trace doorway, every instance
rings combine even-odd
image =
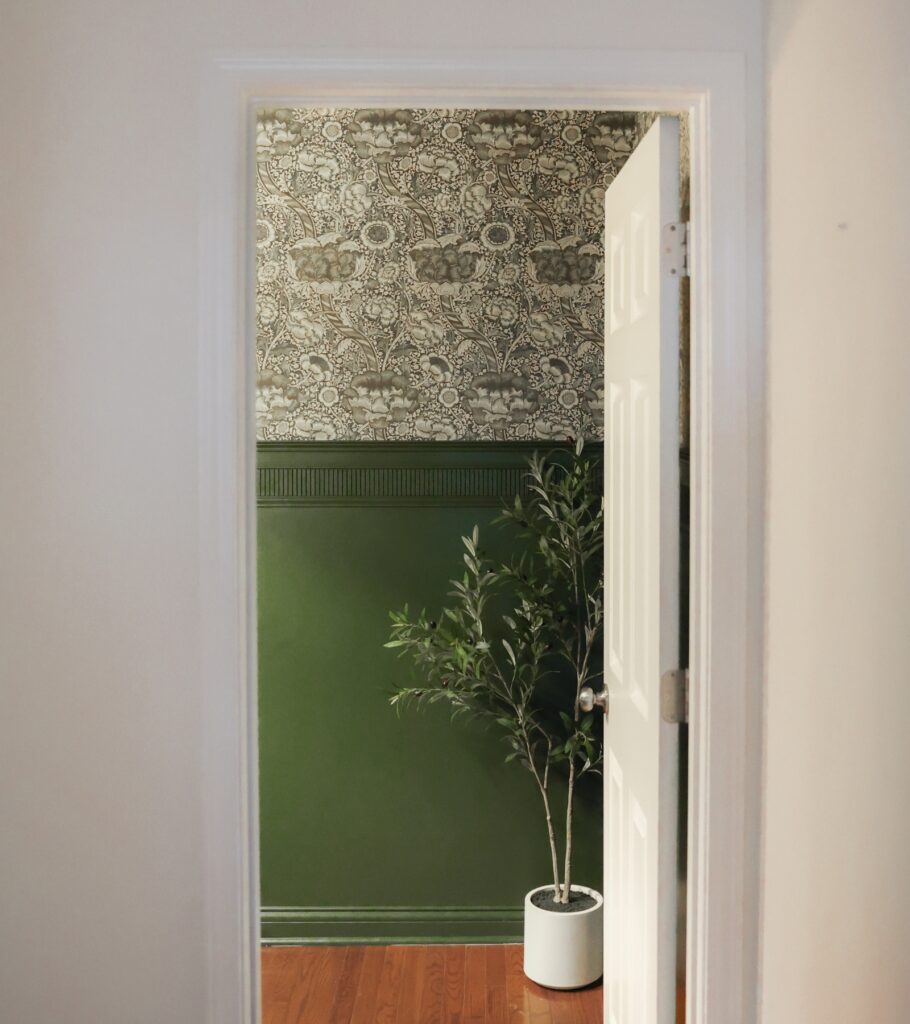
[[[570,781],[572,878],[602,892],[601,715],[584,717],[586,754],[567,759],[560,749],[573,738],[549,727],[545,738],[560,750],[526,758],[520,743],[502,765],[515,724],[510,704],[499,701],[483,727],[450,723],[452,707],[482,713],[487,706],[450,685],[445,702],[417,719],[394,714],[388,698],[407,681],[431,685],[387,652],[389,613],[410,604],[438,618],[437,641],[448,623],[440,607],[462,568],[462,539],[474,531],[488,569],[534,555],[522,533],[495,528],[495,519],[518,499],[532,512],[537,497],[527,461],[536,456],[562,463],[578,438],[600,482],[604,425],[604,309],[616,345],[624,309],[641,325],[650,285],[632,254],[627,271],[615,264],[636,242],[619,223],[604,226],[604,197],[656,120],[650,113],[568,110],[311,108],[290,106],[257,111],[256,257],[260,822],[264,1021],[305,1020],[311,1004],[340,1023],[348,1010],[340,994],[355,990],[352,1017],[374,1013],[370,998],[398,1005],[415,983],[401,980],[423,945],[429,976],[452,972],[448,996],[469,1003],[486,995],[472,990],[482,976],[505,1016],[517,1022],[557,997],[521,975],[505,984],[522,938],[522,902],[549,874],[544,818],[534,783],[543,779],[555,859],[563,860],[566,777]],[[563,661],[552,658],[529,705],[540,729],[547,714],[572,712],[575,689],[603,686],[603,672],[591,663],[558,701],[546,692],[565,677]],[[674,126],[673,212],[675,221],[688,193],[685,115]],[[603,661],[601,631],[608,622],[613,658],[635,656],[608,613],[590,620],[592,662]],[[680,345],[669,367],[682,394],[672,407],[687,408],[686,346]],[[603,574],[600,534],[584,540],[594,554],[578,567],[594,581]],[[418,1019],[434,1019],[440,1013],[440,984],[425,984]],[[674,415],[670,439],[686,456],[687,425]],[[476,961],[471,944],[489,945],[481,974],[460,965]],[[600,585],[584,595],[576,614],[605,599]],[[601,1013],[597,987],[589,985],[580,1005]],[[684,831],[661,839],[670,852],[685,850]],[[527,639],[511,622],[509,655]],[[684,965],[685,920],[681,915],[676,934]],[[508,671],[492,657],[480,673]],[[617,899],[606,899],[607,914],[620,917]],[[621,471],[642,479],[645,462]],[[611,578],[610,600],[627,601]],[[590,501],[602,504],[601,482]],[[681,273],[674,290],[688,292]]]
[[[259,87],[252,88],[251,82],[261,75],[261,66],[257,65],[258,70],[251,67],[246,68],[246,69],[235,66],[231,67],[229,61],[227,61],[221,70],[229,79],[232,75],[234,82],[238,79],[246,79],[245,90],[253,89],[252,90],[244,93],[247,95],[257,95],[257,102],[261,103],[261,99],[267,90],[264,91]],[[588,61],[581,59],[576,64],[574,70],[574,74],[582,79],[586,78],[587,75],[590,81],[593,81],[603,74],[599,67],[599,61],[593,62],[589,59]],[[225,801],[220,802],[216,801],[212,806],[215,810],[212,816],[214,829],[213,834],[219,834],[224,824],[224,818],[221,816],[226,809],[231,805],[231,799],[229,798]],[[247,866],[242,870],[246,875],[248,882],[252,882],[256,875],[256,869],[255,858],[244,857],[242,850],[238,850],[241,854],[240,858],[234,861],[236,867],[243,867],[244,862]],[[701,121],[702,128],[704,128],[705,123],[703,119],[705,115],[705,112],[703,108],[699,108],[698,104],[700,101],[697,96],[693,103],[693,110],[696,116],[695,120],[696,134],[697,136],[697,126],[699,122],[699,116],[702,120]],[[234,457],[227,453],[227,463],[225,463],[225,452],[221,451],[219,456],[214,461],[214,466],[221,467],[222,471],[226,465],[230,465],[232,461],[235,466]],[[698,957],[702,962],[707,956],[707,951],[711,946],[711,942],[706,939],[703,934],[700,940],[702,948],[699,950]],[[204,494],[208,493],[208,485],[211,481],[211,478],[206,475],[211,466],[205,466],[203,470],[203,492]],[[214,742],[210,744],[210,749],[209,753],[216,760],[215,756],[216,752],[219,748],[215,732],[215,736],[213,736]],[[712,843],[714,837],[702,836],[696,840],[694,846],[697,853],[699,846],[699,844],[707,842],[709,839]],[[222,865],[225,869],[225,873],[222,879],[228,876],[235,871],[235,867],[230,867],[229,861],[224,861]],[[287,81],[287,76],[291,74],[288,65],[283,65],[280,72],[277,77],[285,76],[285,80]],[[232,182],[228,182],[226,192],[222,191],[220,199],[223,203],[226,194],[232,194]],[[655,80],[665,80],[666,76],[654,68],[653,73]],[[464,74],[469,79],[473,73],[470,67],[466,65],[460,74]],[[212,601],[211,606],[213,609],[217,609],[223,594],[219,594],[218,598]],[[371,76],[372,72],[364,66],[360,70],[368,80]],[[708,776],[705,776],[703,770],[701,773],[701,782],[706,783],[710,781],[711,772],[708,772]],[[227,734],[230,734],[231,729],[229,722],[225,721],[222,714],[222,724],[226,729]],[[684,98],[678,91],[673,94],[675,99],[678,100],[673,105],[677,106],[682,105],[678,102],[680,98]],[[694,419],[696,428],[694,437],[698,438],[698,434],[699,418],[697,414]],[[210,651],[212,662],[216,662],[219,656],[214,649]],[[377,88],[372,98],[377,99],[382,95],[382,88]],[[243,443],[241,440],[242,435],[236,438],[240,445],[240,449],[234,450],[234,455],[242,449],[243,449]],[[294,71],[294,75],[306,74],[300,70],[304,66],[298,66]],[[704,743],[705,745],[708,740],[708,736],[702,736],[704,742],[699,747],[703,754]],[[723,81],[724,79],[723,68],[718,74],[718,80]],[[710,1008],[706,1003],[703,1011],[698,1011],[701,1013],[707,1014]],[[225,105],[222,101],[221,110],[223,111],[229,108],[229,102]],[[696,1010],[698,1006],[698,994],[696,993],[693,997],[695,1002]],[[245,905],[250,905],[255,906],[255,899],[250,895],[250,903]],[[213,880],[213,886],[217,888],[218,879],[217,874]],[[216,919],[218,915],[218,912],[211,908],[210,909],[210,914],[214,914]],[[714,747],[714,753],[717,754],[720,749],[717,743]],[[223,645],[220,649],[220,653],[223,655],[227,649]],[[712,455],[717,456],[721,453],[715,448]],[[219,271],[215,273],[216,279],[218,275],[218,272],[223,273],[224,267],[222,266]],[[326,95],[330,94],[334,95],[331,88],[326,91]],[[326,69],[322,68],[319,74],[327,74]],[[695,503],[696,509],[696,519],[697,517],[698,499]],[[625,74],[629,76],[629,68],[626,67]],[[220,959],[216,956],[213,963],[217,963]],[[417,66],[416,65],[413,73],[420,74],[417,70]],[[612,74],[617,75],[616,66],[613,70]],[[700,754],[696,754],[696,762],[702,755]],[[216,579],[220,576],[217,572],[213,574]],[[231,678],[230,673],[226,676],[222,676],[222,678]],[[702,664],[702,671],[704,671],[704,666],[708,663],[704,662]],[[251,806],[255,806],[255,798],[250,805]],[[256,751],[255,750],[255,744],[249,749]],[[228,931],[221,934],[230,934],[230,929]],[[313,72],[313,68],[311,66],[308,71]],[[699,341],[696,336],[696,348]],[[696,468],[695,473],[696,477],[699,475]],[[699,643],[704,639],[699,636]],[[708,651],[702,650],[703,656]],[[236,135],[230,136],[230,132],[226,133],[231,137],[236,137]],[[252,635],[252,631],[246,634],[248,636]],[[213,969],[217,975],[217,968],[213,968]],[[222,1020],[229,1019],[226,1017],[221,1017]],[[241,536],[244,536],[243,531],[240,531]],[[705,799],[703,794],[699,799]],[[242,829],[240,835],[245,835]],[[502,97],[496,96],[497,101]],[[706,478],[707,477],[702,477],[702,483]],[[702,250],[702,259],[704,255],[704,250]],[[231,473],[227,473],[227,477],[230,477]],[[219,486],[215,486],[216,493]],[[236,664],[243,664],[243,657],[240,663]],[[699,250],[696,246],[696,254]],[[223,634],[219,634],[223,640]],[[708,792],[710,787],[708,784],[707,788]],[[690,878],[691,876],[691,865],[690,867]],[[636,73],[640,75],[640,70]],[[716,107],[716,113],[718,113],[718,109]],[[222,123],[222,129],[224,126],[223,121]],[[219,606],[224,607],[223,603]],[[219,718],[216,714],[215,719]],[[696,330],[696,335],[698,334],[697,328]],[[713,605],[711,610],[713,614]],[[247,890],[248,894],[250,891],[248,888]],[[493,94],[496,90],[492,90]],[[215,207],[219,204],[215,203]],[[255,849],[251,852],[255,853]],[[708,945],[704,945],[706,941]],[[306,65],[305,60],[303,65]],[[223,275],[221,280],[224,280]],[[703,726],[706,723],[702,722]],[[720,830],[723,831],[723,826]],[[229,992],[224,997],[226,998]],[[700,1018],[692,1018],[695,1019],[702,1019]],[[248,650],[248,657],[249,655],[249,648]],[[729,859],[728,861],[728,868],[729,866]],[[696,301],[696,307],[698,304]],[[233,912],[228,910],[227,912]],[[703,300],[704,296],[701,297]],[[223,484],[224,480],[221,481]]]

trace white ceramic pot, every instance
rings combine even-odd
[[[596,905],[583,911],[562,913],[542,909],[532,904],[532,896],[537,892],[553,889],[552,885],[538,887],[526,895],[524,907],[524,971],[528,978],[545,987],[565,990],[583,987],[594,982],[601,976],[603,967],[603,897],[596,891],[587,887],[572,885],[572,891],[592,896],[596,901]]]

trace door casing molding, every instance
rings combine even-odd
[[[223,53],[206,56],[200,79],[200,313],[198,335],[198,458],[201,666],[204,705],[203,772],[207,1024],[255,1024],[260,1020],[255,565],[254,304],[254,123],[257,106],[279,103],[318,106],[418,106],[687,111],[690,117],[691,433],[690,666],[687,1019],[692,1024],[753,1024],[757,1014],[758,905],[761,750],[762,617],[763,425],[755,367],[762,365],[760,196],[750,187],[745,62],[741,53],[556,50],[486,51]]]

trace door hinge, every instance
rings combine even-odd
[[[689,687],[689,676],[688,669],[673,669],[662,674],[660,690],[660,704],[662,720],[670,724],[688,723]]]
[[[662,230],[661,249],[661,256],[664,272],[674,277],[685,277],[689,276],[688,257],[688,246],[689,226],[688,222],[675,222],[664,225]]]

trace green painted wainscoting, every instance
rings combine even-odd
[[[388,635],[388,612],[406,604],[438,608],[461,564],[461,536],[479,523],[485,551],[506,556],[513,541],[505,528],[489,525],[505,498],[523,489],[527,455],[548,445],[508,443],[260,443],[258,450],[258,589],[262,936],[268,943],[514,941],[520,937],[523,894],[550,877],[545,827],[534,782],[520,766],[503,764],[506,745],[475,724],[451,723],[444,707],[396,715],[387,695],[397,681],[413,678],[410,666],[382,646]],[[601,888],[601,798],[599,777],[590,777],[581,792],[577,813],[574,880]]]

